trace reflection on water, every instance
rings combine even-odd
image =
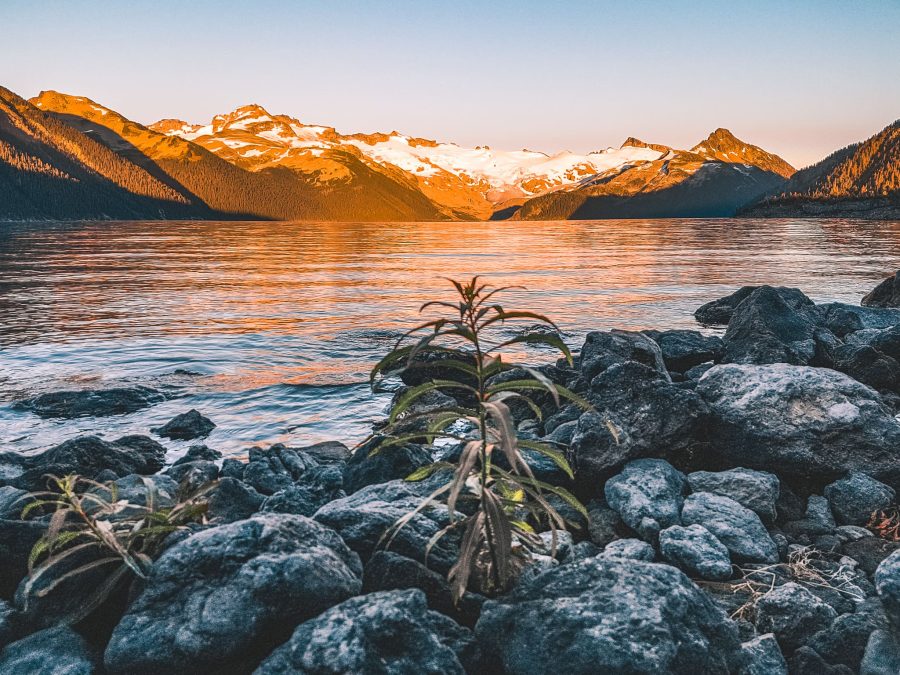
[[[698,305],[742,285],[767,283],[800,287],[818,301],[857,301],[875,282],[900,265],[900,223],[866,223],[836,220],[662,220],[652,221],[356,224],[247,222],[0,224],[0,445],[24,450],[45,447],[83,431],[100,430],[106,435],[140,432],[193,405],[220,424],[207,443],[232,454],[244,453],[248,444],[279,441],[298,444],[333,438],[351,443],[360,439],[385,403],[370,397],[364,384],[370,365],[389,348],[399,331],[411,324],[421,303],[448,292],[444,276],[484,275],[491,281],[528,287],[507,294],[506,303],[547,313],[557,320],[574,346],[587,330],[608,328],[695,327],[691,314]],[[145,413],[110,419],[51,422],[10,410],[7,402],[24,395],[66,387],[104,386],[127,381],[165,388],[181,396]]]

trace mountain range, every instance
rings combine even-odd
[[[341,134],[332,127],[304,123],[288,115],[272,114],[259,105],[246,105],[201,125],[170,118],[145,126],[87,98],[47,91],[28,101],[0,86],[0,219],[162,218],[291,219],[302,220],[415,220],[556,219],[731,216],[740,209],[790,209],[801,193],[820,204],[836,195],[829,191],[854,189],[857,202],[876,195],[885,201],[897,190],[898,134],[893,132],[871,149],[872,141],[840,151],[823,162],[827,168],[810,173],[817,166],[798,172],[780,157],[740,140],[721,128],[687,151],[628,138],[621,146],[584,154],[565,152],[549,155],[532,150],[504,151],[482,146],[473,148],[392,133]],[[869,176],[862,164],[884,162],[888,167]],[[867,173],[854,188],[853,170]]]

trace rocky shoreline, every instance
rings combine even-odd
[[[564,361],[539,368],[545,377],[587,398],[591,411],[535,398],[544,415],[540,421],[527,406],[511,406],[521,438],[542,439],[565,449],[576,476],[573,481],[547,458],[525,452],[535,474],[548,483],[572,489],[587,507],[589,521],[563,503],[554,504],[576,525],[562,535],[554,557],[548,531],[546,555],[535,555],[511,591],[491,599],[469,592],[455,605],[445,578],[457,555],[459,540],[445,536],[425,555],[432,537],[449,523],[446,507],[421,509],[386,547],[382,534],[448,478],[444,471],[420,481],[403,480],[417,469],[458,452],[458,447],[406,443],[370,454],[366,445],[353,452],[337,441],[306,447],[251,448],[246,462],[225,457],[200,442],[215,424],[197,411],[186,412],[151,433],[198,442],[181,459],[166,467],[165,448],[150,436],[129,436],[112,441],[90,436],[75,438],[35,456],[0,453],[0,673],[261,673],[688,673],[899,673],[900,656],[900,324],[897,277],[866,298],[872,306],[814,303],[798,289],[748,286],[696,310],[700,324],[728,326],[722,337],[686,330],[590,333],[571,367]],[[116,485],[122,501],[141,503],[151,482],[156,499],[173,505],[184,491],[211,483],[205,522],[170,535],[147,577],[73,627],[59,624],[68,607],[54,592],[26,598],[29,553],[48,528],[48,517],[20,518],[30,492],[46,488],[46,475],[71,473]],[[158,394],[148,390],[58,393],[18,403],[20,409],[41,415],[119,414],[153,404]],[[428,367],[428,378],[450,376],[437,360]],[[421,383],[422,371],[402,375],[406,387]]]

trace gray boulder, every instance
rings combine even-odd
[[[298,449],[312,457],[321,464],[330,464],[344,462],[348,461],[352,454],[349,448],[343,443],[336,441],[325,441],[313,445],[304,447]]]
[[[335,532],[299,515],[265,514],[198,532],[171,547],[154,563],[149,579],[113,632],[105,654],[106,668],[112,673],[135,675],[165,672],[243,672],[283,638],[285,630],[360,592],[362,568],[359,560]]]
[[[694,312],[695,319],[703,325],[718,326],[726,326],[729,322],[736,307],[752,293],[759,286],[744,286],[731,294],[704,304]]]
[[[378,448],[378,443],[384,439],[379,438],[358,448],[345,466],[343,480],[344,488],[349,494],[367,486],[405,478],[421,467],[433,462],[431,454],[424,446],[410,443],[401,445],[394,445]]]
[[[618,514],[606,505],[593,500],[585,505],[589,515],[588,525],[588,535],[592,543],[599,547],[604,547],[609,543],[618,537],[617,528],[621,520]]]
[[[816,306],[813,312],[815,319],[819,325],[829,330],[837,336],[842,338],[851,333],[862,330],[873,329],[883,330],[900,324],[900,309],[867,307],[840,303],[824,303]]]
[[[737,675],[788,675],[788,667],[777,641],[772,633],[768,633],[743,643],[741,647],[743,659]]]
[[[844,525],[853,525],[864,526],[875,511],[882,510],[894,503],[896,493],[894,489],[876,480],[861,472],[851,472],[848,476],[825,487],[824,493],[838,522]]]
[[[605,497],[608,505],[619,514],[623,522],[636,531],[646,540],[655,541],[661,529],[680,524],[680,514],[686,483],[685,476],[663,459],[639,459],[626,464],[622,472],[607,481],[604,488]]]
[[[100,660],[96,650],[83,637],[67,626],[62,626],[39,631],[8,645],[0,651],[0,672],[4,675],[94,675],[100,672]]]
[[[142,386],[127,388],[121,387],[105,389],[50,392],[14,403],[12,407],[16,410],[31,412],[43,418],[59,418],[98,417],[133,413],[166,400],[166,396],[157,390]]]
[[[110,472],[114,476],[122,477],[131,474],[154,474],[164,466],[166,450],[163,446],[146,436],[132,435],[109,442],[94,436],[81,436],[67,441],[36,455],[24,458],[21,473],[7,482],[18,488],[30,491],[46,489],[46,474],[61,476],[74,473],[90,479],[102,478],[103,472]]]
[[[863,297],[860,304],[864,306],[873,307],[889,307],[900,308],[900,270],[893,275],[885,279],[881,282],[871,291]]]
[[[874,630],[886,627],[882,612],[864,611],[857,609],[857,611],[840,615],[831,624],[812,636],[806,644],[818,653],[827,663],[844,665],[858,673],[869,638]]]
[[[604,673],[719,673],[736,669],[741,654],[736,627],[710,598],[674,567],[626,559],[595,557],[576,561],[550,570],[515,588],[511,593],[485,603],[475,631],[485,655],[499,660],[507,672],[526,675],[562,672],[573,675]]]
[[[697,331],[687,330],[669,330],[665,331],[645,331],[660,347],[667,370],[683,373],[694,367],[707,362],[720,359],[724,352],[724,343],[720,337],[705,335]]]
[[[776,517],[776,506],[780,493],[780,482],[775,474],[739,467],[727,471],[715,472],[701,471],[690,473],[687,477],[691,492],[707,492],[731,498],[743,506],[757,513],[764,523],[773,523]]]
[[[771,538],[757,515],[730,498],[710,493],[701,492],[692,494],[686,498],[682,512],[682,520],[685,525],[701,525],[714,535],[728,550],[733,562],[776,563],[779,559],[777,546]]]
[[[427,495],[435,489],[435,484],[427,481],[415,483],[398,480],[366,487],[344,498],[330,502],[316,512],[315,519],[340,533],[347,545],[367,561],[378,548],[387,545],[383,534],[400,519],[419,507]],[[425,555],[429,540],[449,523],[447,508],[441,504],[434,504],[423,509],[398,530],[388,549],[423,563],[442,573],[446,573],[455,561],[458,548],[452,535],[444,536],[433,546],[426,561]]]
[[[717,451],[722,458],[736,464],[796,477],[833,479],[854,470],[862,470],[877,478],[900,475],[900,422],[889,412],[876,392],[841,373],[826,369],[773,364],[760,366],[740,365],[720,365],[711,369],[699,380],[696,390],[710,408],[709,435],[717,440]]]
[[[803,297],[792,301],[785,300],[784,291],[788,289],[779,289],[768,286],[761,286],[755,290],[736,307],[730,320],[723,340],[725,347],[724,362],[748,364],[786,363],[807,365],[815,357],[816,346],[814,335],[817,326],[807,311],[815,305],[795,288],[790,290]]]
[[[756,602],[756,629],[763,633],[773,633],[784,651],[789,653],[801,646],[816,633],[825,628],[838,616],[832,607],[799,584],[789,582],[768,592]]]
[[[5,519],[18,519],[26,505],[30,502],[28,491],[19,489],[11,486],[2,486],[0,489],[0,518]]]
[[[661,350],[658,344],[648,336],[638,332],[614,330],[607,332],[588,332],[580,353],[580,364],[583,377],[589,382],[596,376],[612,366],[630,361],[642,364],[652,369],[664,378],[669,379]]]
[[[900,363],[894,358],[883,353],[870,345],[850,344],[845,344],[834,349],[831,359],[830,367],[847,374],[862,383],[882,392],[897,392],[900,388]]]
[[[889,630],[880,629],[871,632],[860,667],[860,675],[895,675],[900,672],[900,641],[894,632]]]
[[[599,555],[605,558],[615,557],[616,558],[638,560],[648,562],[652,562],[656,557],[656,553],[653,547],[648,543],[639,539],[630,538],[614,540],[608,544]]]
[[[416,590],[396,590],[377,592],[347,600],[298,626],[289,641],[274,651],[255,671],[255,675],[285,675],[295,673],[352,673],[361,675],[441,673],[465,675],[463,664],[474,656],[477,649],[470,631],[457,625],[444,615],[428,610],[423,592]]]
[[[900,631],[900,550],[895,550],[880,563],[876,570],[874,577],[876,589],[888,618],[891,622],[895,630]]]
[[[333,464],[313,468],[304,473],[298,482],[268,497],[262,505],[261,510],[265,512],[291,513],[311,517],[323,506],[328,503],[346,496],[343,487],[343,474],[340,466]]]
[[[654,370],[634,361],[610,367],[592,380],[588,397],[596,411],[585,412],[579,419],[577,428],[572,438],[571,448],[578,481],[591,489],[628,461],[648,457],[669,457],[685,453],[694,448],[705,433],[708,411],[702,399],[694,392],[678,387]]]
[[[217,426],[210,420],[194,408],[176,416],[161,427],[153,428],[153,432],[163,437],[175,440],[191,440],[207,436]]]
[[[249,461],[243,471],[243,480],[251,486],[261,494],[270,495],[288,487],[298,480],[309,469],[318,466],[318,462],[301,451],[280,444],[276,444],[265,450],[257,447],[251,448],[249,452]]]
[[[728,579],[733,572],[728,549],[713,535],[705,528],[699,525],[691,525],[687,527],[675,526],[663,530],[659,536],[660,552],[664,558],[684,571],[691,576],[716,581]]]
[[[260,510],[264,499],[254,488],[233,477],[222,477],[213,490],[208,493],[208,510],[207,514],[211,522],[217,525],[238,521],[248,518]]]

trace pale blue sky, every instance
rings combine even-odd
[[[801,167],[848,143],[869,136],[900,116],[900,0],[707,2],[474,1],[432,2],[426,0],[295,2],[285,0],[201,1],[0,0],[0,83],[27,98],[46,88],[85,95],[144,123],[171,116],[198,123],[248,102],[346,132],[391,130],[468,145],[584,151],[620,144],[628,135],[688,148],[720,125]]]

